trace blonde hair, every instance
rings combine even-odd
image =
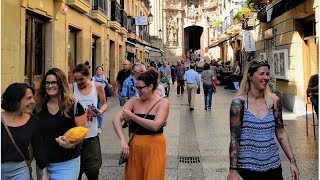
[[[266,66],[270,69],[270,67],[268,63],[261,63],[257,60],[251,60],[246,66],[244,70],[243,77],[240,86],[238,93],[237,91],[237,96],[240,96],[247,95],[249,91],[251,86],[250,82],[249,77],[253,75],[254,71],[255,73],[259,67]],[[271,92],[269,85],[269,81],[264,91],[264,98],[266,102],[267,106],[268,110],[269,109],[272,107]]]
[[[70,118],[71,117],[69,113],[70,109],[75,102],[75,101],[71,92],[70,91],[69,87],[65,73],[61,70],[57,68],[53,68],[48,71],[44,77],[41,82],[39,91],[37,94],[36,102],[37,100],[36,108],[36,112],[38,115],[49,100],[49,96],[47,94],[45,85],[47,76],[49,75],[53,75],[57,78],[57,82],[59,87],[58,98],[59,99],[58,103],[61,114],[68,118]]]

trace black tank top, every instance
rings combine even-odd
[[[157,131],[155,131],[149,130],[141,126],[135,122],[131,120],[130,119],[129,131],[130,133],[134,133],[139,126],[138,132],[137,130],[136,134],[139,135],[145,135],[162,134],[163,132],[163,127],[161,128]],[[155,116],[156,115],[148,115],[147,114],[146,119],[153,120],[154,120]],[[146,115],[144,114],[135,114],[138,116],[143,118]]]

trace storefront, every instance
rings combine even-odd
[[[126,58],[132,63],[134,62],[135,58],[135,48],[136,44],[132,42],[127,40],[126,43]]]

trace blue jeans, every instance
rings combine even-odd
[[[205,106],[211,108],[212,104],[212,99],[213,89],[212,85],[207,84],[203,83],[204,95]]]
[[[99,128],[103,127],[102,126],[102,123],[104,115],[102,114],[98,116],[97,115],[98,127]],[[98,99],[98,103],[97,108],[100,109],[101,107],[102,106],[100,101]]]
[[[48,176],[50,180],[59,180],[64,179],[73,180],[77,180],[79,176],[80,168],[80,156],[78,157],[67,161],[56,163],[52,163],[48,164],[46,168],[47,168]],[[37,178],[40,179],[41,179],[42,175],[42,170],[40,170],[37,166]]]
[[[9,162],[1,163],[1,179],[4,180],[9,179],[26,180],[30,180],[29,170],[27,165],[24,160],[20,162]]]

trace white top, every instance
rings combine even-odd
[[[163,85],[159,83],[157,89],[156,88],[157,93],[161,96],[159,97],[165,97],[165,90]]]
[[[91,92],[87,95],[82,95],[79,90],[76,83],[73,83],[74,92],[73,93],[73,97],[75,98],[76,102],[79,102],[84,108],[87,113],[87,120],[86,127],[88,128],[88,132],[85,138],[89,138],[94,137],[98,135],[98,128],[97,117],[91,117],[90,113],[88,113],[88,106],[94,105],[96,108],[98,104],[98,97],[97,90],[95,82],[91,81],[93,85],[92,88]]]

